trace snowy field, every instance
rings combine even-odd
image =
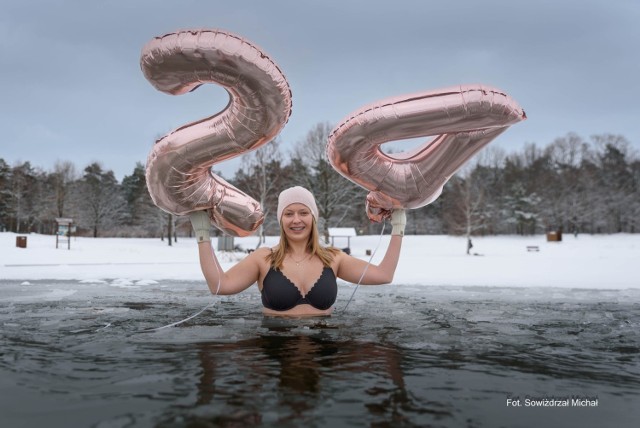
[[[466,255],[466,240],[462,237],[438,236],[405,236],[394,284],[434,286],[554,287],[558,288],[613,289],[640,288],[640,276],[636,266],[640,261],[640,235],[621,234],[617,235],[563,235],[563,242],[547,242],[544,235],[524,237],[509,236],[474,238],[473,256]],[[157,280],[175,280],[196,281],[203,280],[198,263],[197,246],[193,238],[180,238],[171,247],[159,239],[113,238],[72,238],[71,249],[55,247],[55,237],[35,234],[21,235],[6,232],[0,234],[0,280],[34,280],[41,279],[95,281],[106,281],[115,286],[138,286]],[[388,243],[389,236],[359,236],[351,239],[352,255],[367,260],[366,250],[376,251],[373,260],[374,264],[381,259]],[[243,252],[219,254],[224,267],[245,256]],[[257,237],[235,238],[235,243],[245,249],[254,248],[257,243]],[[27,247],[19,249],[16,245],[16,236],[27,236]],[[335,246],[346,247],[346,240],[335,239]],[[268,237],[266,245],[275,245],[278,237]],[[536,246],[540,251],[528,251],[528,246]],[[211,242],[215,249],[217,244],[215,237]]]

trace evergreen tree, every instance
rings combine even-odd
[[[83,226],[91,228],[93,237],[97,237],[101,233],[121,224],[126,212],[126,206],[120,190],[120,186],[111,170],[107,171],[103,171],[102,166],[98,163],[94,162],[85,168],[83,177],[78,183],[76,198],[76,203],[79,209],[80,215],[79,223]]]
[[[11,183],[11,170],[8,164],[0,157],[0,231],[4,231],[9,229],[9,224],[11,220],[11,212],[10,205],[11,193],[10,189]]]
[[[152,236],[164,238],[165,229],[169,226],[167,223],[167,218],[164,212],[155,206],[148,191],[144,166],[141,162],[137,162],[131,175],[123,177],[121,188],[123,197],[126,203],[126,208],[124,213],[123,220],[127,226],[130,234],[134,236],[141,236],[150,237]]]

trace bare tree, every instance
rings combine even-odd
[[[43,173],[33,191],[41,194],[34,203],[36,207],[36,218],[38,231],[41,233],[54,233],[56,229],[56,225],[55,218],[62,217],[71,217],[71,190],[73,183],[77,178],[74,164],[68,161],[57,161],[52,172]]]
[[[66,217],[66,212],[65,207],[69,201],[69,195],[71,183],[78,178],[75,166],[71,161],[56,161],[52,175],[54,187],[55,213],[57,217]]]
[[[280,143],[277,139],[257,149],[242,156],[241,170],[236,175],[236,183],[255,198],[259,202],[265,217],[265,221],[270,221],[270,213],[275,199],[282,186],[284,178],[281,173],[281,166],[283,157],[279,147]],[[265,242],[265,225],[264,223],[259,226],[258,235],[259,239],[256,248]]]
[[[308,133],[304,140],[298,143],[294,151],[293,158],[298,160],[308,168],[309,174],[300,178],[305,186],[309,188],[315,195],[320,217],[319,224],[321,232],[325,237],[327,243],[329,239],[328,227],[332,223],[338,225],[352,212],[359,187],[343,177],[335,171],[328,161],[326,153],[326,146],[331,127],[327,122],[317,124]]]
[[[478,153],[477,167],[475,172],[476,180],[482,182],[481,187],[484,193],[486,217],[485,220],[485,233],[499,233],[504,211],[502,209],[501,203],[506,190],[506,185],[504,177],[507,154],[502,148],[489,145]]]
[[[554,182],[550,190],[557,195],[557,206],[559,217],[562,221],[561,228],[577,235],[586,219],[591,208],[588,202],[588,190],[590,186],[585,180],[585,175],[582,170],[582,166],[589,150],[588,145],[580,136],[574,133],[570,133],[565,136],[556,139],[545,149],[545,153],[554,169]]]
[[[455,226],[458,232],[462,232],[466,238],[467,242],[467,252],[468,256],[472,247],[472,236],[485,227],[485,206],[484,189],[478,177],[479,174],[475,174],[476,169],[476,165],[468,165],[461,170],[451,182],[455,190],[455,208],[458,212],[458,216],[462,221]]]

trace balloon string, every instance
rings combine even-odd
[[[369,267],[380,245],[386,226],[386,220],[382,226],[381,232],[376,246],[369,259],[350,297],[345,306],[339,313],[344,313],[351,302]],[[213,301],[205,306],[205,307],[196,313],[184,319],[170,324],[155,328],[143,330],[141,331],[144,332],[158,331],[167,328],[173,327],[195,318],[214,305],[217,301]],[[218,281],[215,296],[219,295],[219,293],[221,286],[221,278],[220,269],[217,261],[215,264],[218,275]],[[97,330],[96,331],[104,330],[112,324],[110,323],[104,327]]]
[[[382,227],[382,228],[377,244],[368,261],[348,301],[344,307],[339,313],[344,313],[352,300],[368,268],[371,264],[372,260],[376,253],[380,245],[381,241],[386,225],[386,221],[384,221]]]
[[[141,331],[145,332],[158,331],[167,328],[173,327],[183,323],[196,317],[215,304],[215,301],[210,303],[198,312],[182,320],[163,326],[155,328],[143,330]]]
[[[194,318],[201,314],[216,303],[215,299],[214,301],[208,304],[202,309],[196,313],[182,320],[163,326],[155,328],[144,330],[142,331],[145,332],[156,331],[176,326]],[[215,296],[219,295],[221,284],[221,275],[218,261],[214,260],[216,268],[218,275],[218,281]]]

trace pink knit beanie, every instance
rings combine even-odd
[[[300,186],[296,186],[287,189],[281,192],[278,199],[277,216],[278,221],[280,221],[284,210],[288,206],[294,203],[299,203],[308,206],[317,222],[318,218],[318,209],[313,194],[305,188]]]

